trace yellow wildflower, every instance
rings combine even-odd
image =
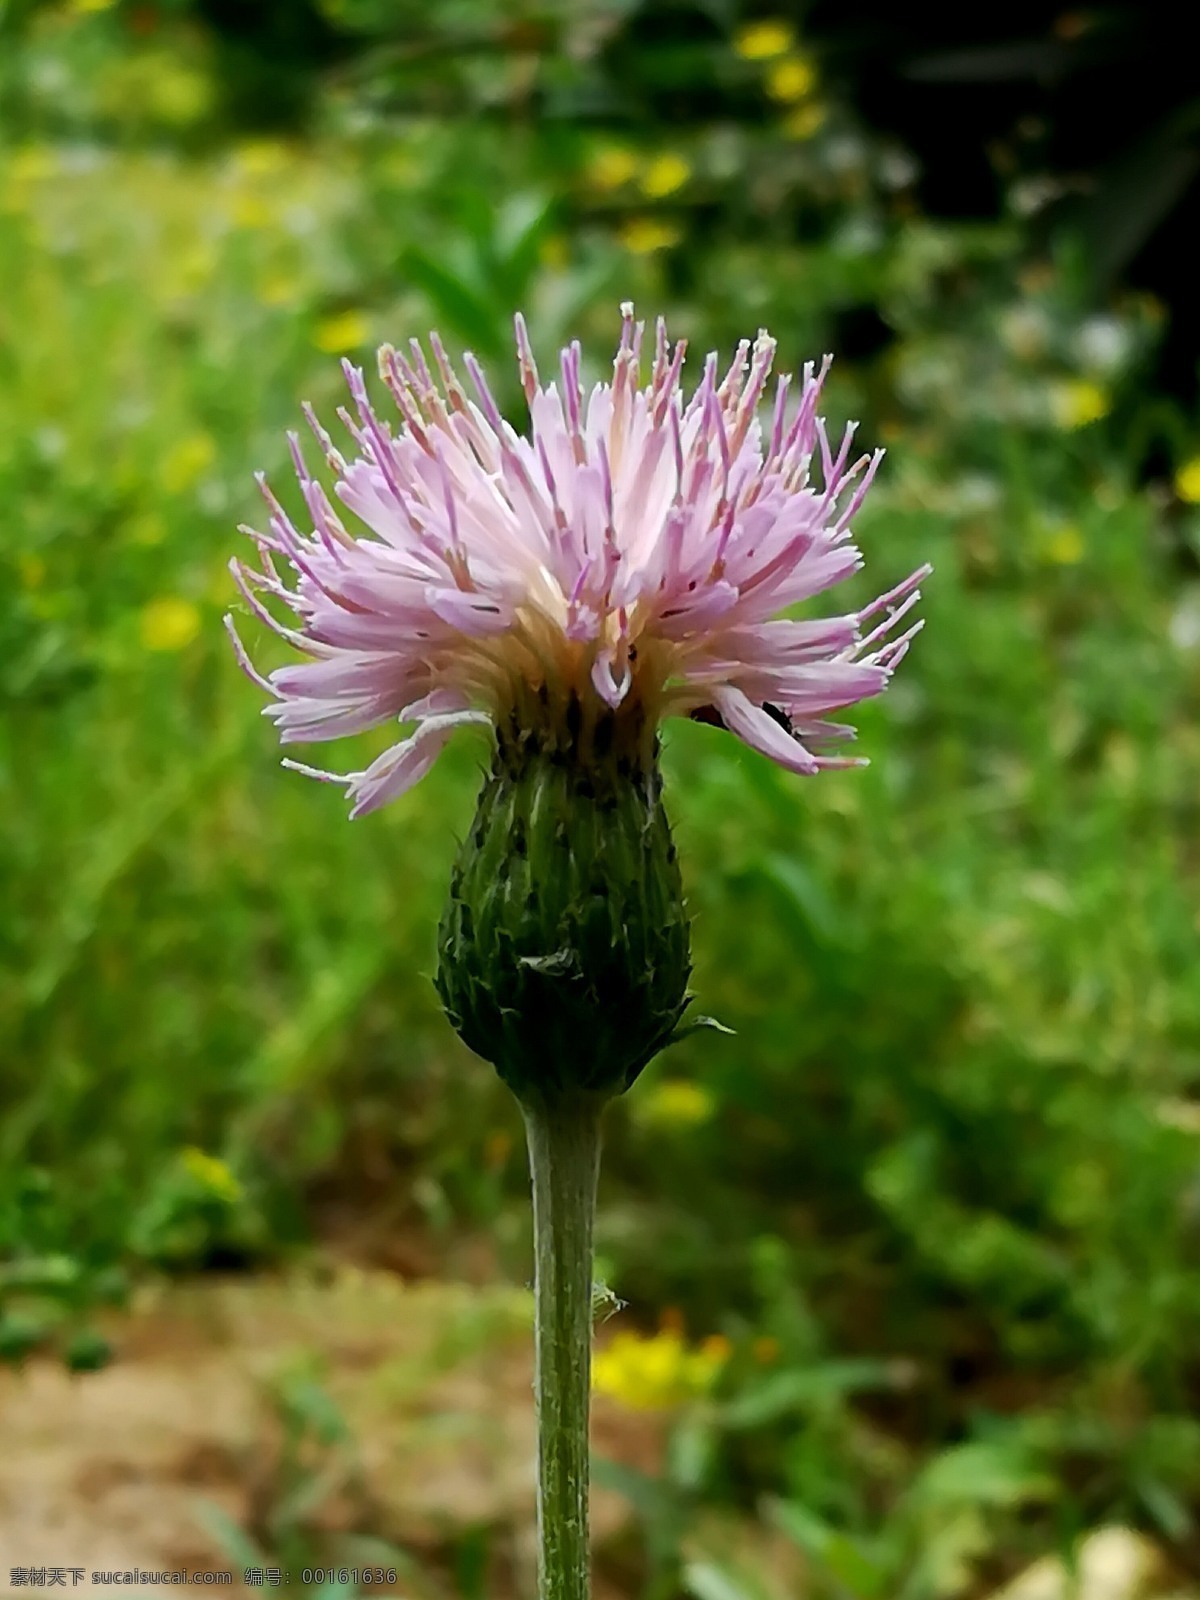
[[[653,1409],[672,1407],[707,1393],[716,1380],[730,1355],[728,1341],[717,1335],[695,1348],[689,1348],[679,1333],[668,1329],[647,1337],[629,1330],[621,1330],[593,1358],[593,1384],[597,1391],[616,1399],[630,1408]]]
[[[1054,529],[1044,541],[1042,547],[1045,557],[1051,562],[1061,565],[1072,565],[1077,563],[1083,558],[1086,548],[1083,535],[1078,525],[1072,522],[1067,522]]]
[[[126,538],[135,545],[152,546],[161,543],[167,534],[165,519],[156,511],[145,511],[133,515],[123,525]]]
[[[636,217],[628,220],[619,232],[620,241],[630,253],[637,255],[648,255],[677,245],[682,237],[682,229],[678,224],[651,217]]]
[[[1068,430],[1079,430],[1103,418],[1111,410],[1112,400],[1108,391],[1100,385],[1089,379],[1073,379],[1058,383],[1051,390],[1051,406],[1054,419],[1059,427]]]
[[[765,86],[770,97],[781,102],[790,103],[800,101],[810,94],[817,84],[817,72],[812,60],[798,52],[782,57],[766,73]]]
[[[152,48],[120,56],[97,83],[97,103],[103,112],[127,125],[150,121],[184,129],[202,120],[212,111],[215,96],[215,82],[208,73],[173,50]]]
[[[171,652],[184,649],[194,641],[200,631],[201,621],[199,610],[194,603],[181,597],[166,596],[152,601],[142,611],[140,621],[140,633],[143,646],[150,651]]]
[[[264,196],[249,190],[241,190],[234,194],[231,212],[234,223],[240,228],[251,230],[269,227],[275,219],[274,209]]]
[[[18,554],[17,563],[22,585],[25,589],[35,589],[41,586],[45,578],[46,568],[45,560],[40,554],[30,551],[23,551]]]
[[[194,1146],[189,1146],[181,1153],[181,1162],[188,1175],[209,1194],[228,1204],[235,1204],[242,1197],[242,1187],[226,1162]]]
[[[252,177],[269,177],[277,175],[288,167],[292,158],[290,149],[282,140],[267,138],[245,139],[234,148],[233,159],[237,167],[245,174]]]
[[[301,294],[301,286],[294,276],[285,272],[274,272],[264,277],[258,287],[258,297],[261,304],[268,307],[293,306],[299,299]]]
[[[552,270],[559,271],[565,270],[571,260],[567,238],[560,234],[551,234],[544,239],[539,248],[539,260],[542,265]]]
[[[686,1079],[665,1079],[652,1081],[636,1102],[637,1115],[652,1125],[675,1127],[693,1127],[701,1125],[710,1120],[716,1108],[712,1094],[701,1085]]]
[[[643,193],[653,199],[663,198],[681,188],[691,175],[691,167],[683,157],[673,153],[663,153],[653,158],[640,174],[639,185]]]
[[[1174,481],[1176,492],[1180,499],[1190,504],[1200,504],[1200,455],[1196,455],[1184,462],[1177,470]]]
[[[828,114],[826,106],[818,101],[813,101],[796,109],[788,114],[782,124],[784,132],[791,138],[802,141],[812,137],[826,122]]]
[[[369,329],[366,317],[360,310],[350,309],[321,319],[314,332],[313,341],[319,350],[332,355],[344,354],[357,349],[367,342]]]
[[[198,432],[182,439],[168,451],[161,464],[160,474],[163,487],[169,494],[181,494],[191,489],[217,458],[216,444],[209,433]]]
[[[162,275],[168,298],[174,295],[191,295],[206,287],[212,280],[218,265],[217,255],[211,243],[198,239],[179,253],[171,256],[166,264],[168,270]]]
[[[736,54],[746,60],[765,60],[784,55],[793,48],[795,40],[794,28],[784,19],[764,19],[744,26],[734,36],[733,46]]]
[[[25,144],[14,150],[7,160],[7,173],[15,183],[32,184],[53,176],[57,173],[59,165],[58,155],[52,147],[40,144]]]
[[[626,146],[608,145],[597,150],[588,163],[585,172],[585,177],[591,187],[607,192],[621,187],[626,184],[636,175],[639,164],[637,154]]]
[[[183,64],[173,64],[167,57],[156,74],[148,100],[150,108],[160,121],[176,127],[184,127],[200,121],[211,112],[215,96],[213,80],[204,72]]]

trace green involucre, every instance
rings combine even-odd
[[[501,734],[492,770],[481,791],[474,823],[458,854],[439,932],[438,991],[454,1028],[472,1050],[490,1062],[521,1101],[551,1102],[578,1092],[606,1097],[622,1093],[670,1039],[688,1003],[689,932],[678,860],[662,799],[656,748],[644,759],[620,739],[591,748],[585,761],[570,744],[515,731]]]

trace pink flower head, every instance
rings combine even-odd
[[[712,353],[690,398],[680,382],[686,343],[669,344],[660,319],[648,384],[641,385],[643,326],[627,303],[611,380],[584,391],[578,343],[562,352],[558,381],[541,382],[519,314],[515,340],[531,426],[523,437],[502,416],[473,357],[462,358],[475,398],[466,393],[435,334],[429,339],[441,386],[415,340],[407,358],[385,345],[378,366],[401,417],[394,429],[375,415],[361,371],[344,363],[355,414],[340,410],[356,451],[344,458],[308,407],[305,414],[336,480],[335,497],[366,531],[352,534],[307,466],[297,434],[290,443],[312,530],[302,534],[259,476],[269,511],[269,532],[248,531],[259,549],[261,568],[231,565],[248,607],[308,659],[260,676],[228,623],[240,664],[273,699],[265,709],[287,744],[328,740],[394,720],[411,730],[363,771],[338,776],[288,761],[284,765],[345,786],[357,817],[399,795],[425,775],[457,726],[510,719],[536,695],[544,706],[573,702],[586,719],[636,706],[652,728],[672,713],[715,723],[793,772],[859,763],[821,752],[854,734],[827,714],[881,692],[921,624],[894,631],[918,599],[925,566],[860,611],[806,620],[779,619],[779,611],[823,593],[863,564],[850,529],[883,453],[851,459],[852,424],[835,452],[816,408],[830,361],[806,365],[790,417],[788,376],[778,379],[770,421],[758,417],[776,349],[767,333],[741,343],[724,377]],[[277,622],[259,596],[271,596],[296,614],[294,628]]]

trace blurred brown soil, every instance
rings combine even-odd
[[[83,1567],[91,1594],[93,1569],[234,1569],[238,1581],[221,1594],[270,1593],[241,1586],[241,1569],[207,1527],[201,1502],[217,1507],[264,1547],[300,1477],[313,1491],[299,1517],[313,1562],[355,1532],[384,1538],[407,1552],[430,1577],[422,1583],[400,1581],[392,1592],[438,1600],[458,1592],[450,1579],[453,1550],[467,1529],[488,1529],[490,1598],[508,1600],[531,1592],[534,1437],[531,1406],[532,1359],[529,1302],[524,1291],[428,1281],[408,1283],[392,1273],[345,1268],[319,1277],[210,1280],[151,1289],[110,1329],[117,1358],[101,1372],[74,1377],[49,1358],[31,1359],[22,1372],[0,1372],[0,1592],[7,1592],[11,1567]],[[289,1458],[279,1394],[314,1365],[318,1382],[347,1420],[352,1445],[306,1446]],[[594,1450],[647,1471],[658,1464],[662,1427],[655,1417],[625,1412],[596,1398]],[[627,1502],[597,1489],[593,1522],[598,1545],[619,1536],[630,1515]],[[596,1600],[616,1599],[599,1575]]]

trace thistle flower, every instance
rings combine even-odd
[[[769,422],[758,419],[776,349],[767,333],[741,343],[723,376],[713,353],[690,399],[680,383],[686,343],[670,344],[660,319],[648,384],[641,386],[643,329],[627,303],[611,381],[584,392],[578,343],[562,352],[559,382],[541,383],[521,316],[516,319],[516,349],[532,426],[524,438],[503,418],[473,357],[463,357],[476,396],[468,397],[435,335],[430,340],[441,388],[415,340],[407,357],[386,345],[379,353],[380,374],[400,413],[394,431],[372,408],[362,370],[343,363],[355,412],[339,411],[357,449],[347,460],[308,407],[305,414],[336,480],[336,498],[369,532],[353,536],[307,465],[297,434],[289,442],[313,530],[300,532],[259,475],[269,510],[269,532],[248,531],[262,555],[259,570],[231,563],[250,611],[310,659],[259,676],[228,621],[242,667],[273,699],[266,708],[285,745],[334,739],[389,721],[412,729],[364,770],[338,775],[286,760],[285,766],[345,787],[357,817],[400,795],[426,774],[456,727],[474,723],[544,732],[588,758],[601,724],[615,723],[644,757],[663,718],[680,714],[717,725],[791,771],[807,775],[856,762],[829,752],[854,733],[827,714],[881,692],[921,623],[894,631],[916,601],[924,567],[863,609],[805,621],[777,619],[779,611],[822,594],[863,564],[850,530],[883,453],[850,458],[853,424],[834,451],[817,408],[830,360],[805,366],[789,419],[790,378],[779,378]],[[284,627],[265,607],[262,594],[292,609],[298,626]],[[292,569],[294,587],[286,585],[277,561]]]
[[[344,365],[356,413],[341,412],[358,452],[347,461],[309,411],[341,502],[370,535],[352,536],[291,436],[292,454],[313,529],[301,534],[260,478],[270,513],[268,532],[253,532],[262,567],[232,566],[249,609],[310,659],[260,676],[228,622],[240,664],[272,698],[267,708],[285,743],[320,742],[394,720],[412,729],[366,769],[338,776],[288,760],[285,765],[345,787],[358,817],[417,783],[458,726],[479,722],[495,729],[494,760],[456,862],[439,934],[438,988],[453,1026],[516,1092],[525,1116],[533,1181],[540,1600],[585,1600],[588,1593],[588,1412],[594,1211],[602,1110],[675,1035],[688,1000],[689,934],[679,865],[662,800],[658,730],[669,714],[711,722],[798,774],[854,763],[833,751],[854,732],[828,714],[882,691],[919,624],[895,631],[916,601],[922,569],[863,609],[808,621],[779,618],[782,609],[815,598],[861,565],[849,528],[881,458],[850,460],[853,426],[834,452],[817,408],[828,365],[804,367],[795,409],[780,378],[769,424],[758,419],[776,348],[767,334],[741,344],[723,377],[712,354],[690,399],[681,390],[684,343],[671,346],[659,322],[648,385],[640,386],[643,329],[627,305],[611,382],[584,393],[578,344],[563,351],[559,383],[541,384],[521,317],[515,322],[519,365],[532,425],[524,438],[505,421],[473,357],[463,358],[476,397],[469,399],[435,335],[430,340],[440,388],[419,345],[380,351],[380,373],[401,415],[394,432],[375,415],[361,370]],[[262,595],[292,609],[297,627],[276,621]]]
[[[804,367],[796,408],[789,418],[790,379],[780,378],[768,427],[758,419],[776,348],[766,332],[740,345],[723,376],[712,354],[690,399],[680,386],[685,343],[670,345],[660,320],[648,385],[639,382],[644,330],[627,304],[611,382],[584,392],[578,343],[562,352],[559,382],[542,384],[520,316],[515,341],[532,427],[524,438],[505,421],[474,358],[463,358],[476,396],[469,399],[435,335],[430,340],[441,388],[415,340],[407,358],[384,346],[378,364],[401,417],[395,432],[375,415],[361,370],[344,366],[356,413],[340,412],[359,452],[347,461],[309,410],[342,504],[371,534],[352,537],[291,436],[292,454],[313,528],[301,533],[260,478],[270,512],[269,532],[252,532],[262,569],[232,568],[250,610],[311,659],[259,676],[229,625],[242,666],[273,697],[266,709],[286,744],[330,739],[394,719],[413,729],[364,770],[338,776],[288,759],[285,766],[346,787],[355,817],[376,809],[420,780],[457,727],[480,722],[496,729],[495,764],[456,864],[439,936],[438,988],[453,1026],[522,1098],[622,1092],[673,1036],[688,1002],[689,934],[678,862],[661,798],[657,730],[670,714],[715,724],[797,774],[858,763],[830,752],[854,733],[828,713],[881,692],[920,624],[895,632],[916,601],[923,568],[864,609],[826,618],[777,620],[779,610],[823,593],[862,564],[849,532],[881,454],[850,459],[853,425],[834,451],[817,408],[829,361]],[[275,621],[260,594],[292,608],[298,628]],[[294,586],[285,585],[277,560],[293,568]]]

